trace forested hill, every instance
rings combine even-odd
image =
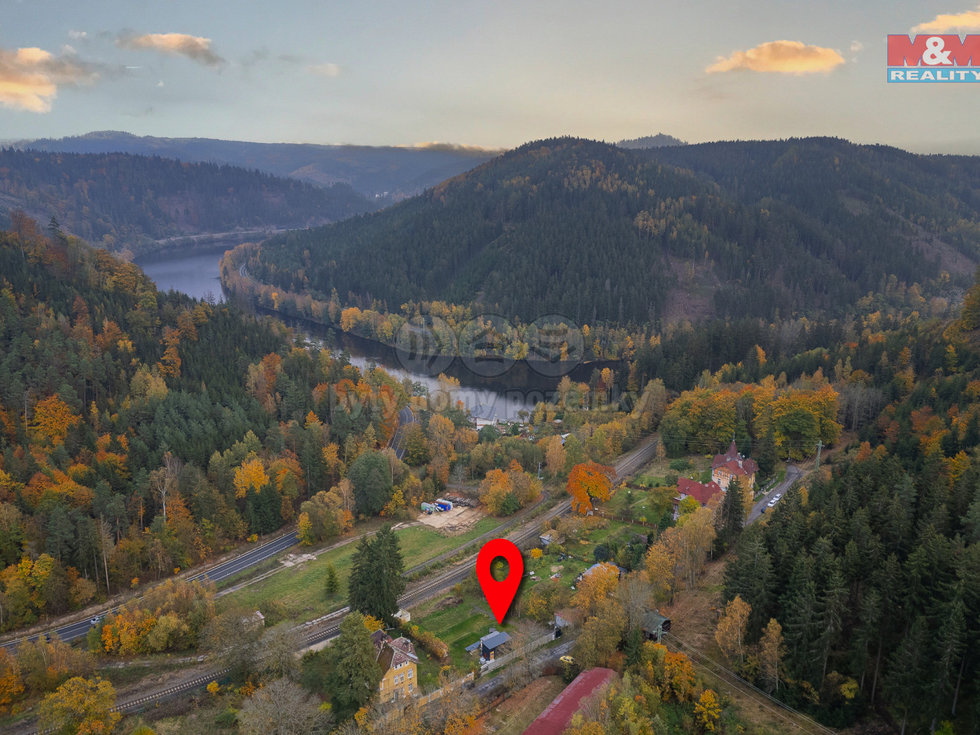
[[[42,615],[57,615],[149,580],[164,578],[234,546],[250,535],[269,533],[296,519],[305,500],[336,483],[356,457],[391,467],[378,449],[387,445],[398,424],[398,412],[410,400],[403,386],[378,368],[363,375],[345,359],[294,344],[282,324],[247,318],[228,304],[210,305],[173,292],[160,293],[138,267],[59,232],[50,234],[27,217],[15,213],[11,232],[0,232],[0,599],[3,603],[0,632],[35,622]],[[352,500],[359,512],[378,512],[363,499],[377,486],[355,483]],[[400,464],[384,476],[400,484],[407,477]],[[341,525],[322,525],[321,531],[340,533]],[[349,527],[350,513],[340,519]]]
[[[165,138],[133,135],[114,131],[102,131],[68,138],[35,140],[21,145],[32,149],[57,152],[94,153],[122,152],[143,155],[153,155],[195,162],[216,162],[256,169],[276,175],[298,179],[322,186],[344,183],[373,201],[389,202],[403,199],[484,162],[499,152],[470,147],[439,144],[412,146],[372,146],[263,143],[196,138]]]
[[[640,322],[718,316],[772,317],[794,313],[838,315],[853,309],[859,298],[901,284],[919,284],[920,293],[955,298],[977,264],[980,247],[980,203],[976,191],[980,159],[912,156],[893,149],[852,145],[843,141],[805,140],[755,144],[768,155],[750,156],[742,143],[699,146],[685,159],[686,147],[633,151],[585,140],[565,138],[530,143],[385,211],[322,228],[272,238],[249,264],[249,275],[278,288],[327,299],[334,288],[343,302],[364,307],[376,300],[395,310],[404,302],[436,299],[460,303],[481,302],[484,307],[527,320],[557,312],[581,323],[599,320]]]
[[[125,154],[70,154],[0,149],[0,219],[5,219],[12,210],[22,210],[46,223],[54,216],[64,230],[114,251],[126,249],[137,254],[154,248],[151,240],[245,229],[300,227],[320,225],[373,209],[373,205],[346,185],[336,185],[326,189],[241,168]]]

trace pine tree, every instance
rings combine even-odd
[[[384,526],[371,541],[366,537],[362,538],[352,560],[352,568],[348,583],[348,599],[350,608],[390,623],[398,609],[398,599],[405,590],[405,581],[402,576],[404,566],[396,537],[390,526]]]
[[[326,572],[325,587],[325,592],[328,597],[332,597],[338,591],[338,582],[335,568],[332,563],[328,565]]]
[[[744,525],[745,516],[743,500],[743,492],[741,484],[737,479],[732,479],[728,486],[721,508],[717,541],[720,550],[724,551],[734,546],[742,532]]]

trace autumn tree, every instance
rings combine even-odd
[[[572,500],[572,510],[584,515],[593,510],[593,500],[604,502],[610,498],[615,472],[614,468],[589,461],[585,463],[575,465],[569,474],[566,486]]]
[[[615,565],[608,563],[600,563],[591,569],[578,583],[574,594],[571,600],[571,604],[579,609],[587,616],[595,615],[602,601],[610,597],[616,590],[619,583],[619,570]]]
[[[22,679],[20,667],[16,658],[5,648],[0,648],[0,715],[7,713],[12,704],[17,701],[24,691],[24,683]]]
[[[39,721],[42,730],[60,735],[93,735],[97,733],[110,733],[121,719],[121,714],[112,710],[115,705],[115,689],[108,681],[75,677],[67,681],[42,700],[39,709]]]
[[[784,652],[782,633],[782,627],[775,618],[771,618],[768,623],[759,642],[759,655],[760,676],[767,691],[771,693],[778,690],[781,662]]]
[[[54,395],[43,399],[36,404],[28,426],[28,433],[33,441],[55,447],[63,444],[69,430],[79,424],[81,419],[59,396]]]
[[[720,718],[721,708],[717,695],[712,689],[704,689],[694,707],[695,720],[703,732],[714,732],[716,724]]]
[[[737,595],[733,600],[729,601],[724,612],[718,622],[715,633],[715,639],[729,663],[741,666],[744,661],[745,651],[745,640],[751,607]]]

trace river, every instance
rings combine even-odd
[[[534,381],[524,377],[519,365],[515,365],[514,375],[517,383],[509,384],[506,376],[499,376],[491,383],[464,370],[454,369],[455,364],[446,367],[446,372],[458,379],[461,385],[450,392],[452,400],[461,402],[474,418],[511,421],[521,420],[520,411],[531,411],[537,401],[542,400],[553,387],[552,381]],[[179,251],[166,255],[157,255],[136,261],[161,291],[174,290],[202,300],[223,301],[219,270],[220,259],[226,247],[204,251]],[[405,364],[399,361],[393,350],[345,335],[327,341],[335,344],[339,343],[350,354],[351,363],[361,368],[379,364],[399,379],[407,379],[426,386],[433,396],[440,391],[439,381],[435,375],[406,369]]]

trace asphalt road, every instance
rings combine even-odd
[[[208,580],[218,582],[260,563],[297,544],[298,536],[296,532],[290,532],[225,562],[216,565],[193,576],[190,580]],[[89,618],[45,630],[27,637],[18,638],[0,644],[1,647],[13,650],[25,640],[35,641],[40,635],[50,636],[55,633],[64,641],[72,641],[84,637],[92,626]],[[399,459],[404,455],[404,428],[418,420],[408,406],[399,411],[399,426],[391,442]],[[117,611],[118,606],[99,611],[100,616]]]
[[[779,483],[758,501],[753,508],[747,520],[747,525],[755,522],[766,512],[768,502],[775,494],[779,493],[784,497],[789,488],[802,476],[802,471],[794,465],[787,464],[785,479]]]
[[[268,559],[293,546],[299,541],[296,532],[291,532],[270,541],[237,557],[216,565],[190,578],[192,580],[208,579],[217,582]],[[86,619],[54,628],[23,638],[15,639],[2,644],[3,648],[14,649],[25,640],[35,641],[42,633],[48,637],[55,632],[64,641],[71,641],[84,637],[92,625],[90,620]],[[116,611],[118,606],[101,611],[99,615],[103,615]]]

